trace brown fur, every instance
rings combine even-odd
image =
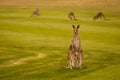
[[[68,50],[67,56],[68,58],[69,63],[68,68],[73,69],[71,68],[75,68],[73,67],[77,68],[81,67],[82,63],[83,54],[82,53],[81,45],[81,41],[79,37],[78,32],[79,24],[76,29],[74,25],[73,26],[74,32],[74,36],[72,40],[72,42]]]
[[[71,11],[68,15],[68,18],[71,20],[77,20],[74,13],[72,12]]]
[[[98,12],[100,13],[97,13],[97,15],[93,17],[93,20],[104,19],[105,21],[105,17],[103,13],[102,12]]]
[[[40,13],[38,8],[35,8],[37,9],[33,11],[31,17],[34,16],[40,16]]]

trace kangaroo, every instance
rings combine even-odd
[[[38,8],[35,8],[37,9],[33,11],[31,17],[34,16],[40,16],[40,13]]]
[[[71,11],[68,15],[68,18],[71,20],[76,20],[77,22],[77,20],[74,13],[72,12]]]
[[[102,12],[98,12],[100,13],[97,13],[97,15],[93,17],[93,20],[102,19],[106,20],[106,19],[103,13]]]
[[[80,38],[78,34],[79,24],[76,28],[73,24],[72,26],[73,26],[74,35],[73,38],[71,42],[71,46],[70,44],[67,55],[69,64],[67,68],[70,68],[71,69],[75,67],[76,68],[80,68],[82,66],[82,62],[83,54],[82,53],[81,42]]]

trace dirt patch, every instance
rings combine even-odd
[[[8,7],[12,6],[10,7],[25,7],[23,8],[28,7],[78,7],[76,6],[83,8],[91,8],[95,9],[93,8],[98,9],[108,9],[112,10],[110,9],[115,10],[113,9],[118,10],[120,9],[119,2],[120,4],[120,0],[51,0],[53,1],[49,0],[28,0],[30,1],[26,0],[1,0],[0,5],[0,6],[4,7],[8,6]],[[18,3],[20,4],[17,4]],[[93,4],[90,4],[91,3]]]

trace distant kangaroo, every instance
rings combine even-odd
[[[34,16],[40,16],[40,13],[38,8],[35,8],[37,9],[33,11],[31,17]]]
[[[72,12],[71,11],[68,15],[68,18],[71,20],[77,20],[74,13]]]
[[[102,19],[106,20],[106,19],[103,13],[102,12],[98,12],[100,13],[97,13],[97,15],[93,17],[93,20]]]
[[[82,66],[82,62],[83,54],[82,53],[81,42],[80,38],[78,34],[79,24],[76,28],[73,24],[72,26],[73,26],[74,35],[70,46],[68,50],[67,56],[68,58],[69,64],[67,68],[70,68],[71,69],[75,67],[76,68],[80,68]]]

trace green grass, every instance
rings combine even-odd
[[[120,55],[120,15],[108,12],[109,11],[104,11],[104,13],[110,21],[94,21],[93,22],[92,17],[98,12],[94,10],[93,11],[89,10],[74,9],[68,8],[58,8],[60,9],[52,8],[41,8],[41,16],[39,17],[30,17],[32,9],[30,8],[0,8],[0,80],[62,80],[60,79],[69,80],[119,80],[120,78],[119,73],[120,75],[120,59],[119,61]],[[68,63],[66,57],[67,52],[69,45],[70,45],[73,34],[72,29],[72,24],[78,25],[79,24],[81,25],[79,30],[79,34],[81,38],[84,57],[82,69],[74,69],[70,70],[65,68],[66,67]],[[73,11],[75,12],[78,19],[78,21],[70,21],[67,19],[67,15],[69,11]]]

